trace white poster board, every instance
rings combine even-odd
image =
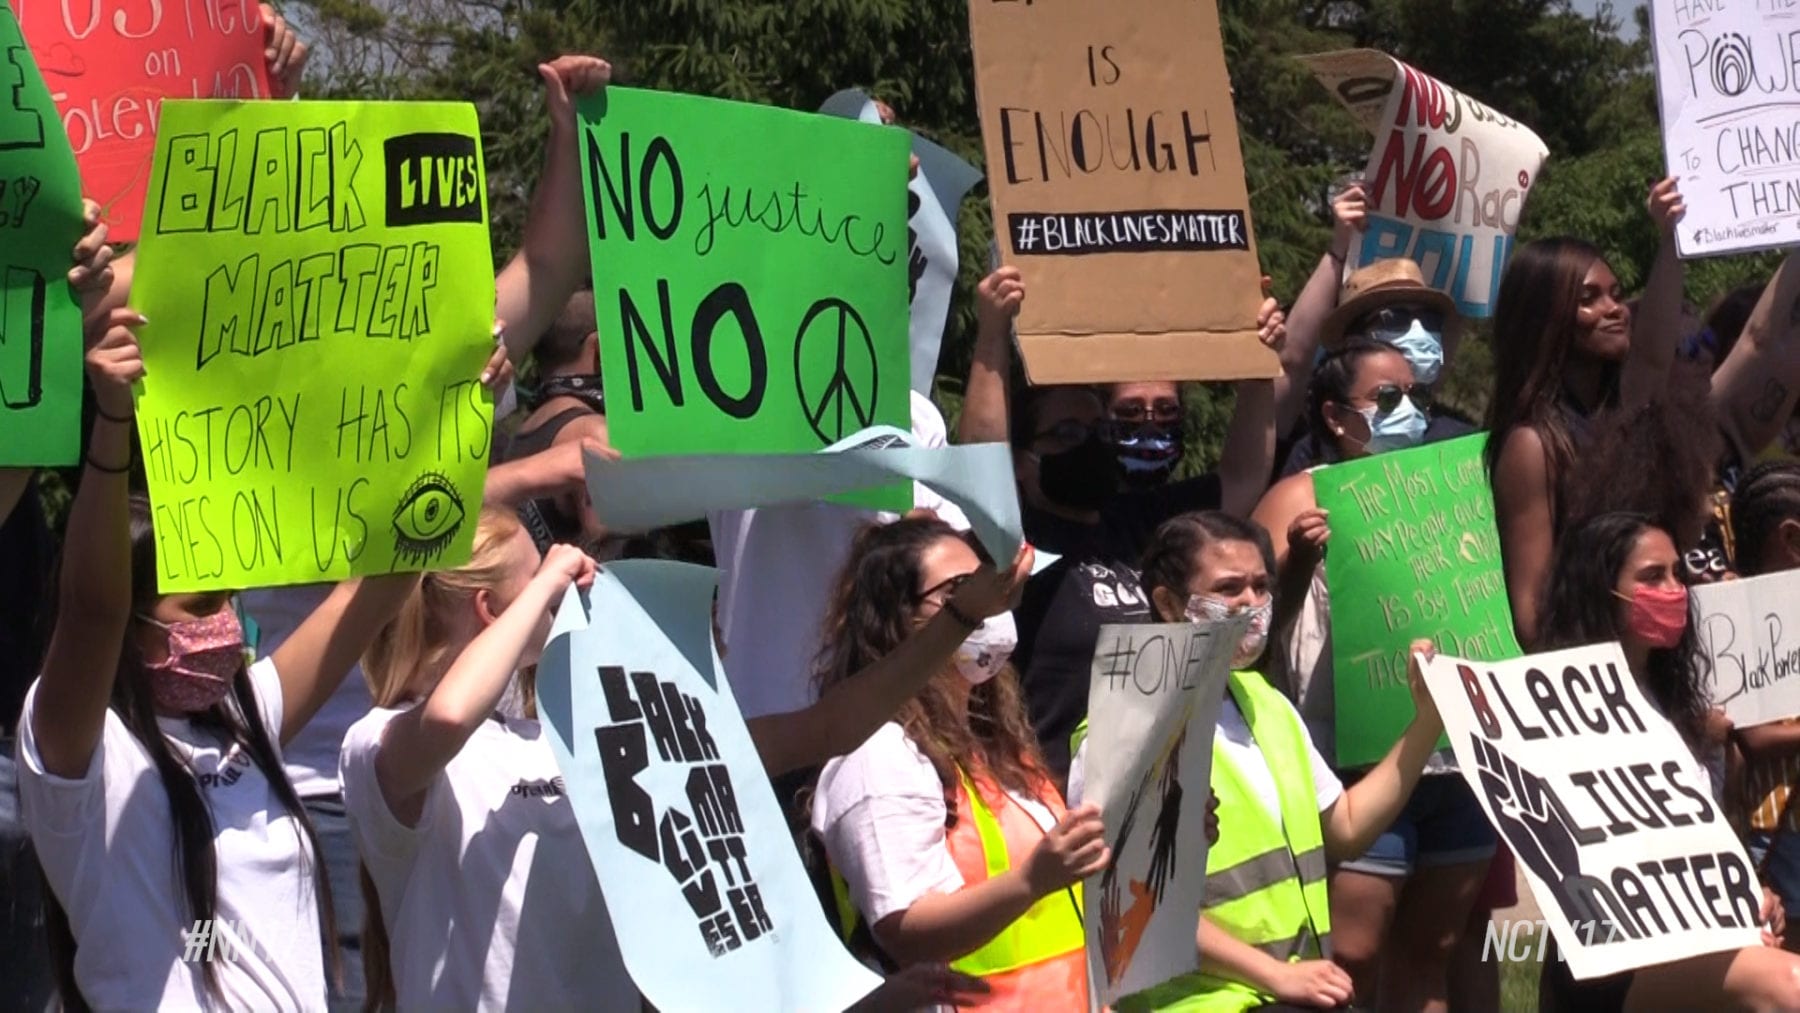
[[[1378,260],[1407,256],[1419,264],[1427,284],[1454,298],[1463,317],[1490,317],[1523,208],[1549,151],[1533,130],[1380,51],[1363,49],[1324,53],[1301,58],[1319,81],[1375,136],[1365,173],[1369,227],[1351,247],[1345,266],[1346,275]]]
[[[1687,213],[1677,229],[1677,249],[1682,257],[1714,255],[1792,245],[1800,240],[1800,123],[1797,119],[1792,49],[1800,24],[1800,4],[1686,0],[1651,0],[1651,25],[1665,154],[1669,174],[1677,176]]]
[[[1671,724],[1657,713],[1638,687],[1617,644],[1603,644],[1489,664],[1439,656],[1425,666],[1424,674],[1461,768],[1490,821],[1513,852],[1574,978],[1587,979],[1704,953],[1760,945],[1761,890],[1754,868],[1710,793],[1708,779]]]
[[[1800,570],[1698,586],[1692,589],[1697,634],[1707,664],[1713,702],[1740,728],[1800,716]]]
[[[1088,733],[1083,754],[1083,802],[1099,803],[1113,857],[1108,869],[1084,884],[1090,987],[1102,1005],[1200,969],[1194,935],[1203,898],[1208,846],[1204,827],[1210,790],[1212,740],[1232,658],[1246,625],[1243,619],[1220,624],[1108,625],[1101,628],[1091,672]]]

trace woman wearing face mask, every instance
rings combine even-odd
[[[1443,727],[1414,663],[1409,671],[1417,716],[1387,756],[1356,783],[1345,788],[1320,755],[1293,705],[1255,670],[1263,660],[1274,598],[1271,586],[1272,551],[1264,529],[1223,513],[1185,514],[1161,525],[1143,562],[1144,583],[1160,622],[1211,621],[1247,613],[1252,619],[1238,651],[1214,741],[1212,788],[1223,833],[1208,855],[1206,897],[1196,934],[1203,971],[1145,992],[1120,1007],[1189,1010],[1249,1010],[1272,1002],[1313,1009],[1346,1006],[1355,997],[1352,979],[1340,965],[1324,956],[1334,926],[1325,883],[1327,863],[1361,854],[1404,806]],[[1432,652],[1428,641],[1411,644],[1413,654]],[[1286,851],[1287,860],[1270,863],[1265,856]]]
[[[326,1001],[323,926],[330,926],[329,893],[312,828],[282,768],[282,751],[344,680],[360,651],[404,597],[411,578],[391,577],[344,583],[270,656],[247,666],[244,636],[227,592],[158,594],[157,582],[181,557],[167,554],[181,539],[152,529],[149,504],[128,498],[134,384],[145,372],[133,331],[143,318],[122,308],[102,317],[86,362],[97,411],[64,543],[58,619],[40,677],[29,692],[20,723],[21,797],[25,818],[54,899],[48,919],[60,986],[70,1007],[314,1009]],[[225,949],[230,959],[205,959]]]
[[[542,558],[515,515],[490,508],[481,513],[471,562],[454,570],[428,574],[363,660],[376,708],[348,731],[339,772],[365,869],[365,972],[371,996],[400,1008],[639,1008],[618,953],[600,893],[552,752],[534,716],[532,673],[550,627],[552,611],[569,585],[591,582],[595,563],[572,546],[556,545]],[[748,729],[771,776],[850,750],[955,658],[975,671],[1004,648],[1004,620],[1007,604],[1029,573],[1031,552],[1025,548],[1005,576],[983,567],[957,589],[954,610],[868,659],[866,672],[804,711],[751,719]],[[508,693],[525,704],[524,718],[499,713]],[[972,629],[993,635],[968,645]],[[559,886],[541,891],[546,876]]]
[[[1451,963],[1488,870],[1498,840],[1447,750],[1431,754],[1424,780],[1392,826],[1386,827],[1367,853],[1339,865],[1331,881],[1335,957],[1352,975],[1362,998],[1401,1008],[1442,1008],[1448,999]],[[1265,497],[1252,517],[1272,534],[1284,601],[1297,603],[1277,619],[1276,680],[1298,704],[1313,737],[1330,754],[1335,753],[1335,696],[1324,546],[1330,535],[1329,520],[1317,504],[1311,470],[1282,479]],[[1354,460],[1419,444],[1426,433],[1426,417],[1414,400],[1420,394],[1407,358],[1387,343],[1352,336],[1316,369],[1309,406],[1312,429],[1324,441],[1327,462]],[[1344,770],[1346,780],[1354,781],[1358,772]]]
[[[1676,727],[1692,755],[1682,757],[1685,785],[1715,798],[1719,795],[1698,755],[1704,741],[1708,688],[1687,590],[1679,578],[1680,563],[1671,537],[1643,515],[1615,512],[1600,515],[1574,525],[1559,542],[1538,627],[1543,651],[1617,640],[1637,684],[1654,707]],[[1678,1009],[1722,1008],[1800,1009],[1800,958],[1778,948],[1785,921],[1778,898],[1765,889],[1760,917],[1771,927],[1764,932],[1765,946],[1705,955],[1602,978],[1575,981],[1553,949],[1544,957],[1539,1006],[1546,1011],[1604,1011],[1647,1006]],[[1555,869],[1537,870],[1546,879],[1561,878]]]
[[[1000,1010],[1085,1010],[1088,996],[1079,882],[1104,868],[1110,858],[1096,806],[1067,811],[1036,750],[1003,629],[978,652],[967,652],[941,667],[928,685],[854,753],[824,765],[812,800],[811,823],[855,913],[858,934],[867,931],[879,958],[891,967],[940,962],[985,979],[994,994],[982,1007]],[[980,560],[962,536],[938,520],[909,518],[859,535],[832,601],[816,676],[822,694],[870,679],[859,671],[923,626],[950,623],[971,634],[984,626],[960,601]]]

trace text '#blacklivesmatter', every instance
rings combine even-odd
[[[431,334],[427,294],[439,284],[439,244],[417,241],[408,243],[333,243],[309,255],[283,259],[252,251],[237,262],[215,266],[208,275],[194,359],[199,370],[223,353],[251,357],[325,337],[344,335],[376,339],[410,340]],[[238,130],[173,136],[165,143],[163,192],[154,228],[159,234],[236,233],[252,236],[359,233],[370,225],[356,182],[366,154],[345,123],[328,127],[268,128],[243,137]],[[444,133],[395,136],[385,141],[385,231],[399,227],[482,220],[480,175],[472,137]]]
[[[1242,211],[1208,210],[1129,210],[1110,212],[1059,213],[1029,212],[1008,214],[1008,226],[1016,252],[1021,255],[1079,255],[1083,254],[1249,250],[1248,229]]]
[[[774,927],[748,865],[743,826],[729,771],[706,727],[705,713],[698,700],[649,672],[627,672],[620,667],[606,666],[597,669],[611,724],[594,729],[619,843],[663,867],[676,882],[698,922],[698,928],[712,956],[723,956],[773,931]],[[657,802],[636,780],[650,766],[649,743],[652,739],[662,763],[686,765],[685,795],[692,814],[672,805],[658,816]]]

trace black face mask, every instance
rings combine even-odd
[[[1123,468],[1111,447],[1096,437],[1092,437],[1070,450],[1039,456],[1039,484],[1044,496],[1054,503],[1075,510],[1098,510],[1117,494],[1123,478]]]

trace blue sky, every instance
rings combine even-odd
[[[1635,37],[1635,20],[1632,14],[1634,9],[1646,5],[1640,0],[1614,0],[1614,7],[1625,27],[1624,31],[1627,37]],[[1574,0],[1574,7],[1581,12],[1591,14],[1597,7],[1601,0]]]

